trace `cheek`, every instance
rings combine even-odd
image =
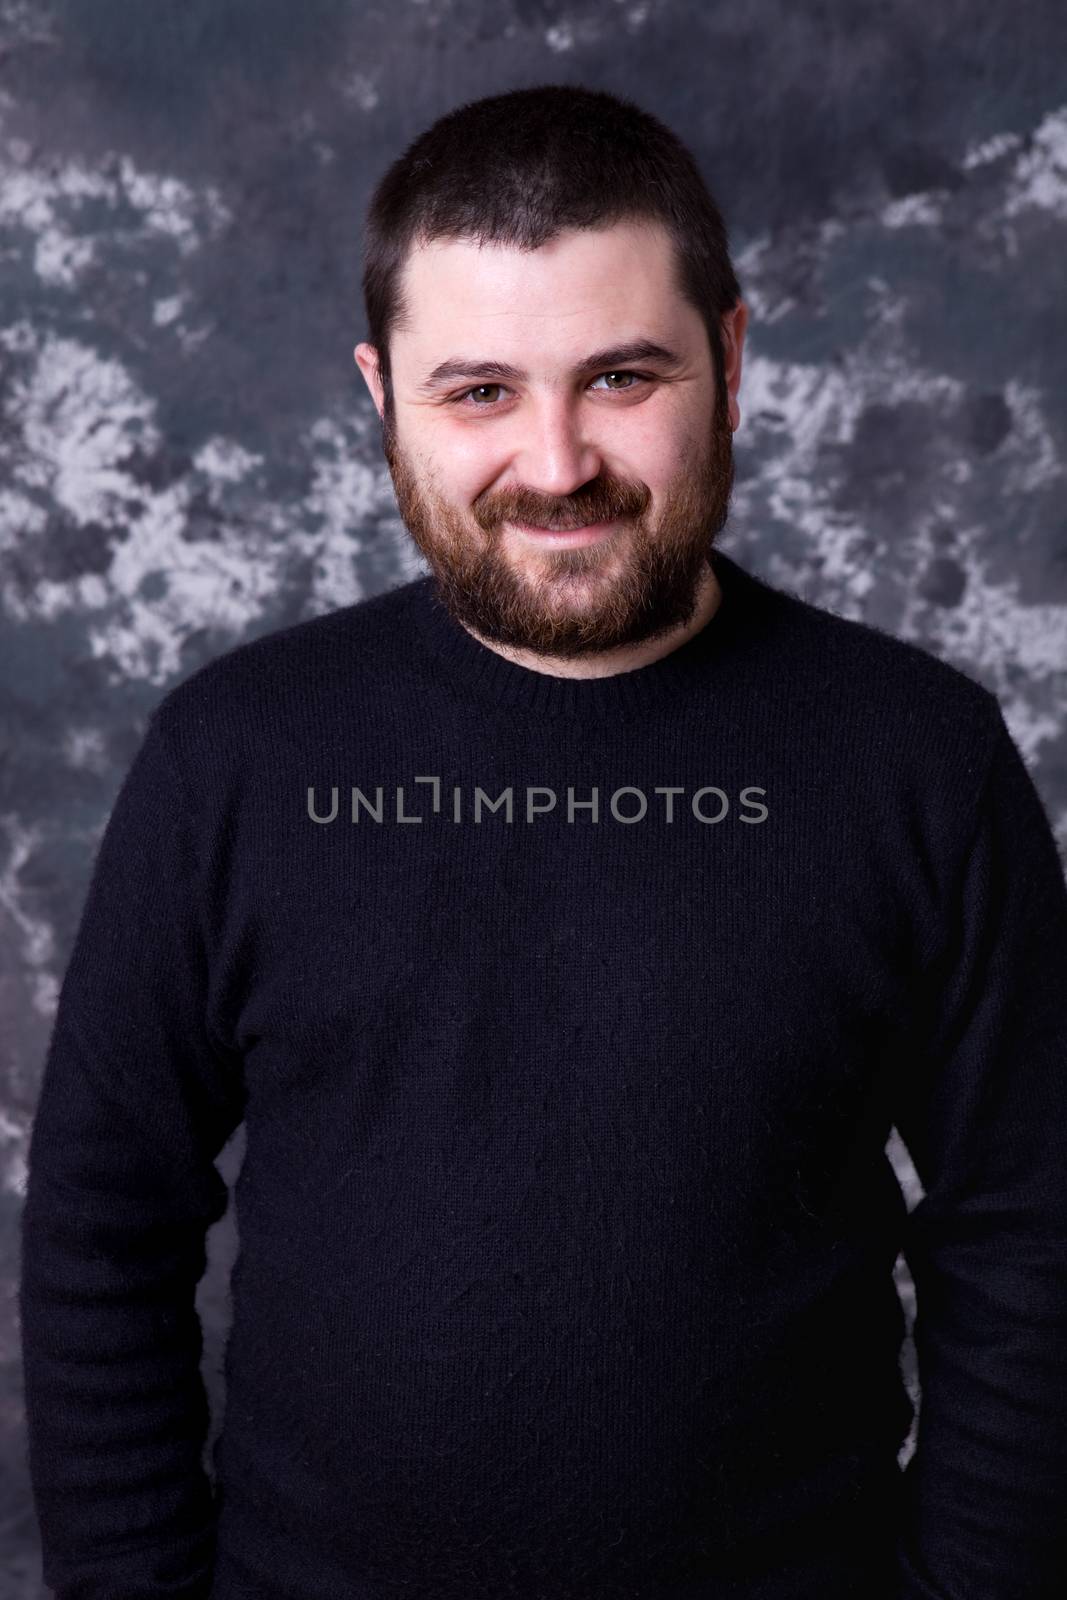
[[[440,501],[451,505],[469,503],[472,496],[467,490],[472,478],[471,469],[445,446],[435,441],[432,450],[426,442],[408,451],[405,460],[405,470],[413,492],[427,502]]]
[[[615,474],[628,481],[641,484],[649,490],[655,502],[661,501],[674,487],[680,474],[687,470],[685,461],[676,448],[659,444],[640,451],[633,450],[615,466]]]
[[[650,414],[646,417],[635,413],[624,433],[620,428],[617,438],[610,443],[605,440],[604,459],[617,476],[643,484],[658,498],[673,486],[680,475],[689,470],[693,462],[699,459],[703,443],[692,438],[692,427],[661,411],[653,416],[650,405],[639,409]]]
[[[473,430],[455,429],[436,443],[430,478],[436,493],[456,504],[469,505],[480,495],[495,484],[506,468],[507,456],[487,438],[478,438]]]

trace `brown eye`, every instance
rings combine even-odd
[[[473,396],[503,389],[503,384],[483,384],[474,387],[453,397],[448,403],[454,407],[461,409],[496,409],[496,403],[491,401],[484,404],[473,399]]]
[[[599,383],[602,379],[611,379],[620,378],[633,380],[624,386],[620,387],[613,384],[609,387],[615,392],[626,392],[646,381],[640,374],[628,371],[617,371],[602,374],[595,382]]]

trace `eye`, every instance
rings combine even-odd
[[[463,405],[470,396],[492,390],[500,390],[503,386],[499,384],[481,384],[455,397],[449,402],[453,405]],[[491,409],[494,407],[476,406],[477,409]]]
[[[502,384],[487,383],[476,386],[453,397],[448,404],[463,409],[477,409],[486,410],[499,409],[498,404],[473,401],[473,396],[493,391],[507,392]],[[613,386],[606,392],[625,393],[630,392],[636,387],[653,381],[646,375],[628,370],[615,370],[607,373],[600,374],[592,383],[599,383],[603,379],[628,378],[635,381],[621,388]]]
[[[601,374],[594,382],[599,382],[601,378],[609,378],[628,377],[636,380],[638,384],[647,381],[639,374],[629,371],[613,371],[613,372]],[[615,389],[614,392],[628,392],[625,390],[621,390]],[[633,387],[631,385],[626,388]]]

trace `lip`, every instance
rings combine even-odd
[[[559,546],[575,546],[597,542],[605,538],[615,524],[613,520],[609,519],[572,529],[558,530],[541,528],[519,522],[512,522],[512,526],[525,537],[534,541]]]

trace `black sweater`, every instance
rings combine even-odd
[[[58,1007],[32,1136],[20,1290],[30,1462],[48,1581],[62,1600],[395,1600],[726,1600],[1063,1600],[1067,1586],[1067,893],[1049,821],[993,693],[926,651],[763,582],[717,551],[723,602],[699,635],[656,663],[606,679],[557,679],[507,662],[453,622],[428,577],[234,648],[170,691],[155,711],[104,833]],[[228,1192],[213,1160],[245,1118],[224,1423],[209,1477],[196,1284]],[[918,1448],[902,1477],[896,1461],[912,1416],[898,1361],[904,1321],[892,1270],[902,1248],[916,1282],[922,1403]],[[926,1190],[910,1216],[884,1147],[895,1124]]]

